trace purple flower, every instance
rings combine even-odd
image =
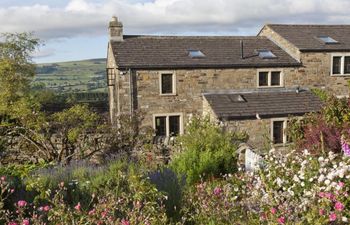
[[[219,195],[222,193],[222,189],[219,187],[215,187],[214,191],[213,192],[214,194],[218,196]]]
[[[344,140],[341,141],[342,150],[346,156],[350,156],[350,147],[348,143]]]

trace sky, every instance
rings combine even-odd
[[[108,38],[108,23],[112,16],[117,16],[124,26],[124,34],[176,35],[256,35],[264,24],[269,23],[327,24],[350,24],[350,15],[348,10],[350,6],[350,0],[0,0],[0,33],[9,32],[34,32],[35,36],[41,39],[44,43],[34,55],[34,61],[39,63],[67,61],[106,57]]]

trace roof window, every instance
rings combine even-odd
[[[202,51],[198,50],[188,50],[188,53],[189,57],[194,58],[204,58],[205,56],[205,55]]]
[[[334,44],[339,42],[334,39],[328,36],[322,35],[323,36],[318,36],[318,39],[325,43],[326,44]]]
[[[259,57],[263,59],[271,59],[276,58],[278,57],[269,50],[257,50]]]

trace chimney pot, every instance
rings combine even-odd
[[[110,41],[123,41],[123,25],[118,19],[116,16],[113,16],[109,23],[109,33]]]

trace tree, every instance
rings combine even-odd
[[[40,44],[39,40],[30,33],[18,33],[14,34],[7,33],[0,35],[0,39],[5,40],[0,43],[0,87],[1,85],[0,94],[0,114],[2,118],[13,117],[12,111],[18,106],[17,101],[22,101],[22,107],[23,105],[23,98],[29,98],[30,83],[35,75],[35,66],[32,61],[32,55]],[[37,106],[36,104],[32,105],[27,105],[28,108]]]

